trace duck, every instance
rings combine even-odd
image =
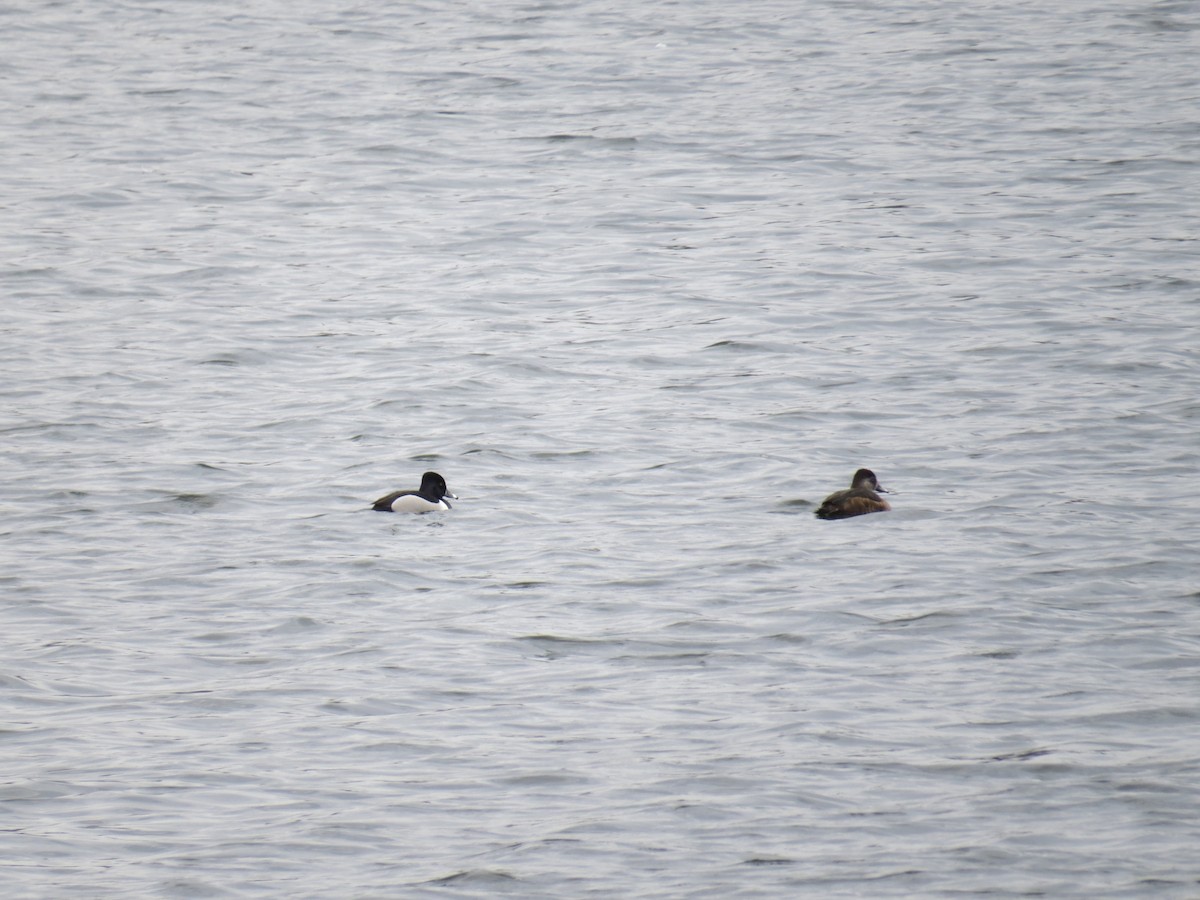
[[[422,477],[420,489],[413,491],[397,491],[380,498],[374,502],[372,509],[376,511],[418,513],[449,510],[452,505],[444,498],[459,499],[456,495],[449,492],[444,478],[436,472],[425,472]]]
[[[888,492],[880,485],[876,476],[870,469],[860,468],[854,474],[850,489],[838,491],[826,497],[815,513],[818,518],[829,520],[842,519],[875,512],[889,511],[891,507],[879,494]]]

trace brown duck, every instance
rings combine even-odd
[[[828,496],[814,514],[819,518],[829,520],[842,519],[875,512],[888,511],[892,507],[878,495],[887,492],[879,483],[875,474],[870,470],[863,468],[855,472],[850,489],[838,491]]]

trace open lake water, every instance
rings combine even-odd
[[[0,67],[0,431],[0,895],[13,898],[506,897],[573,898],[1200,897],[1200,357],[1200,8],[1194,2],[825,0],[328,3],[69,0],[6,6]],[[892,513],[829,523],[811,514],[862,465],[894,492]],[[446,515],[371,513],[374,498],[416,484],[433,468],[461,498]]]

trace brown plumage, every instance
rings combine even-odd
[[[879,483],[874,473],[867,469],[859,469],[853,476],[851,488],[833,493],[826,498],[815,512],[816,517],[827,520],[842,519],[874,512],[888,511],[891,507],[878,493],[888,493]]]

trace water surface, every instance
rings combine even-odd
[[[146,6],[106,1],[7,11],[0,187],[4,227],[0,342],[4,828],[0,887],[20,897],[1194,897],[1200,889],[1200,596],[1196,576],[1198,151],[1197,11],[1188,3],[949,4],[568,2],[334,7],[314,2]],[[894,512],[829,524],[811,512],[866,464],[894,491]],[[462,500],[445,516],[405,517],[369,512],[376,496],[417,485],[425,469],[439,470]]]

